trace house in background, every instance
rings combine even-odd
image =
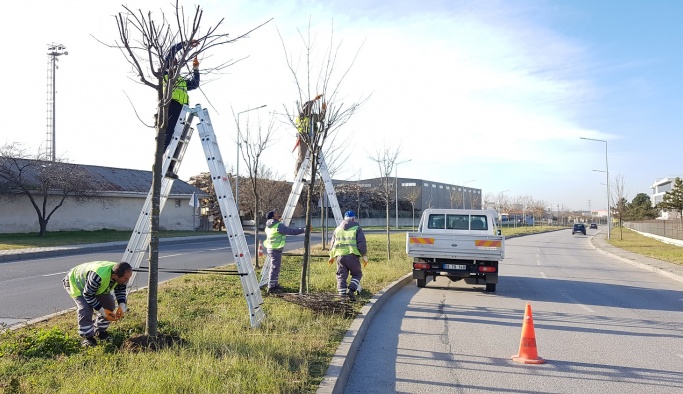
[[[47,231],[94,230],[109,229],[125,231],[132,230],[135,226],[152,184],[152,171],[147,171],[86,165],[70,164],[79,167],[85,171],[102,186],[98,192],[101,198],[93,199],[81,204],[76,203],[75,199],[67,197],[62,206],[56,210],[48,222]],[[180,180],[175,180],[165,205],[160,215],[160,230],[194,230],[199,224],[197,208],[190,205],[194,193],[199,198],[207,197],[203,191]],[[2,198],[0,205],[0,233],[16,233],[37,232],[40,228],[37,214],[28,197],[24,194],[11,198]],[[48,203],[58,201],[56,196],[52,200],[48,199]]]
[[[654,207],[659,203],[663,201],[664,193],[671,191],[676,177],[667,177],[656,180],[651,186],[652,194],[650,197],[651,202]],[[673,219],[678,218],[678,214],[675,212],[668,212],[660,211],[660,215],[658,219]]]

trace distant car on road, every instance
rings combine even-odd
[[[591,229],[597,229],[598,227],[596,223],[591,223],[589,227]]]
[[[578,224],[574,224],[572,231],[572,235],[576,234],[577,233],[581,233],[584,235],[586,235],[586,229],[585,225],[581,223],[576,223]]]

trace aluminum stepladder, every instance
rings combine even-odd
[[[184,153],[192,133],[191,123],[195,116],[199,118],[197,126],[224,223],[243,289],[250,315],[250,325],[257,328],[266,316],[261,306],[263,302],[253,265],[228,178],[208,112],[198,104],[193,110],[184,105],[174,131],[174,136],[165,153],[162,168],[163,174],[165,174],[172,160],[176,162],[173,169],[174,173],[178,171]],[[121,261],[126,261],[134,268],[138,268],[147,250],[150,240],[150,219],[152,191],[150,190],[127,248]],[[162,181],[162,189],[160,207],[161,211],[169,195],[174,179],[164,177]],[[133,281],[134,275],[129,282]],[[180,148],[176,151],[180,143]]]
[[[292,186],[292,189],[282,215],[282,222],[285,226],[289,226],[291,220],[300,197],[304,184],[303,180],[306,173],[310,171],[311,163],[310,150],[308,150],[304,160],[301,165]],[[319,171],[324,184],[327,197],[335,219],[336,225],[339,225],[343,219],[332,181],[323,156],[321,151],[318,158],[319,164]],[[267,285],[269,280],[269,273],[271,265],[271,261],[269,256],[267,256],[262,269],[259,286],[263,287]]]

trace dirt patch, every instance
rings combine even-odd
[[[346,317],[353,317],[355,314],[353,306],[353,302],[346,300],[348,299],[342,300],[338,294],[318,293],[303,294],[295,293],[285,293],[274,295],[285,300],[302,306],[310,309],[318,313],[327,314],[337,314]]]
[[[170,335],[160,334],[155,337],[151,337],[147,335],[139,335],[133,336],[123,342],[121,349],[135,352],[138,351],[147,351],[149,350],[154,351],[166,348],[169,348],[175,345],[182,345],[184,341],[178,335]]]

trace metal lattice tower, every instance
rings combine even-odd
[[[57,67],[56,63],[59,59],[56,57],[63,55],[68,55],[65,46],[61,44],[53,43],[48,45],[47,84],[47,111],[46,154],[46,158],[52,161],[56,161],[55,120],[56,120],[55,115],[56,71]]]

